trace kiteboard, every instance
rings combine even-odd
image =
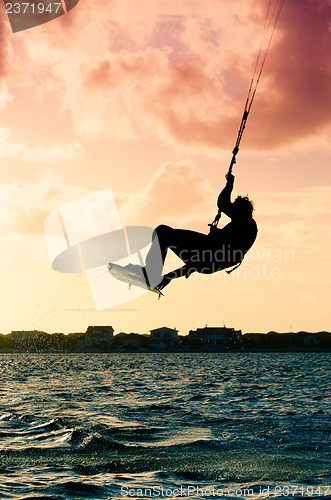
[[[113,277],[123,282],[128,283],[129,287],[133,286],[137,286],[158,294],[159,298],[164,294],[157,288],[151,288],[145,278],[143,273],[139,273],[131,271],[126,267],[113,263],[108,263],[108,270]]]

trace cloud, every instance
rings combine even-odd
[[[9,40],[9,35],[10,31],[8,25],[6,21],[6,16],[4,6],[0,0],[0,62],[1,60],[0,69],[0,109],[4,109],[7,105],[12,99],[12,97],[9,92],[8,86],[5,81],[12,71],[11,64],[12,51],[11,50]]]
[[[114,194],[123,225],[141,225],[155,226],[162,223],[190,228],[207,232],[207,224],[216,211],[216,200],[218,193],[213,190],[207,180],[190,160],[185,160],[174,162],[168,162],[160,167],[145,188],[134,194],[120,193]],[[26,235],[43,233],[44,220],[49,213],[65,204],[89,193],[88,189],[65,183],[62,176],[52,169],[45,169],[39,173],[38,180],[33,183],[21,182],[16,180],[10,184],[4,184],[0,186],[0,227],[3,234],[15,234]]]
[[[42,28],[44,37],[20,37],[25,53],[23,74],[29,75],[31,85],[40,73],[48,76],[48,91],[57,92],[64,110],[71,112],[75,132],[86,138],[104,137],[126,139],[156,136],[182,150],[198,152],[232,147],[235,140],[262,31],[266,6],[264,0],[238,0],[234,2],[212,0],[206,4],[188,0],[181,2],[154,2],[144,0],[135,6],[115,0],[102,9],[91,9],[88,4],[82,2],[68,14],[52,22],[53,31],[46,25]],[[245,137],[245,148],[250,149],[273,149],[306,139],[314,139],[329,131],[331,120],[326,103],[330,102],[331,40],[329,28],[331,20],[331,5],[319,0],[307,0],[303,9],[301,0],[293,0],[285,3],[263,73]]]
[[[141,191],[134,194],[118,196],[118,206],[124,224],[145,224],[151,226],[155,226],[163,223],[178,227],[180,226],[192,229],[196,229],[207,230],[208,217],[212,218],[216,208],[216,198],[218,194],[214,192],[206,178],[200,173],[194,163],[188,160],[169,162],[159,168],[147,186]]]
[[[167,224],[173,227],[189,229],[207,233],[208,225],[212,220],[217,212],[216,203],[218,193],[190,160],[175,162],[168,162],[159,168],[147,186],[141,192],[118,195],[117,198],[120,214],[124,225],[143,224],[154,227],[160,224]],[[251,193],[251,197],[255,203],[256,209],[255,216],[259,229],[257,244],[265,247],[269,245],[279,248],[294,248],[301,252],[305,249],[313,254],[319,251],[328,250],[331,243],[331,233],[328,229],[331,215],[331,186],[308,188],[286,193]],[[230,221],[226,216],[222,216],[218,227],[222,227]]]
[[[2,233],[8,236],[17,234],[25,236],[32,235],[43,234],[44,230],[44,221],[46,217],[53,209],[57,208],[66,202],[86,194],[87,190],[77,186],[65,184],[61,176],[51,169],[46,169],[39,173],[39,180],[35,183],[24,183],[17,180],[10,184],[4,184],[0,186],[0,226]]]
[[[301,0],[294,0],[285,3],[279,22],[280,37],[276,38],[268,60],[265,75],[268,86],[263,91],[259,91],[254,109],[254,120],[258,126],[249,128],[246,139],[261,147],[274,147],[290,143],[295,140],[317,136],[325,130],[330,132],[331,124],[331,117],[327,103],[331,102],[331,62],[330,58],[331,46],[330,26],[331,22],[331,3],[318,0],[307,0],[303,8]]]
[[[0,68],[0,82],[7,77],[10,71],[10,49],[9,38],[10,32],[3,4],[0,1],[0,59],[1,63]]]
[[[16,143],[10,140],[10,132],[8,129],[0,127],[0,158],[5,159],[17,159],[24,162],[29,163],[43,162],[44,163],[52,163],[67,159],[73,159],[79,157],[81,154],[81,146],[77,141],[65,145],[57,143],[49,146],[42,146],[32,147],[25,143]]]
[[[5,109],[9,102],[13,101],[13,97],[10,93],[8,87],[8,85],[3,82],[1,83],[0,84],[0,108],[1,110]]]
[[[256,203],[256,219],[260,228],[259,236],[264,242],[268,242],[281,247],[289,247],[297,248],[301,251],[305,249],[310,252],[312,256],[319,251],[325,251],[329,252],[331,241],[331,232],[326,231],[329,226],[331,214],[331,186],[313,187],[299,190],[294,192],[282,193],[256,193],[251,195]]]
[[[283,193],[255,193],[260,211],[264,217],[280,216],[287,217],[290,215],[304,219],[318,218],[327,219],[331,217],[331,186],[313,187],[301,189],[295,192]]]
[[[211,222],[216,212],[216,201],[218,194],[192,162],[187,160],[180,162],[169,162],[163,165],[158,169],[148,185],[140,192],[127,195],[123,194],[118,197],[118,204],[123,224],[144,224],[154,227],[163,223],[176,228],[182,228],[194,230],[207,234],[209,229],[207,224]],[[251,193],[256,205],[256,218],[259,229],[258,239],[255,247],[264,253],[266,248],[289,250],[301,255],[305,252],[314,255],[329,248],[331,233],[327,234],[326,228],[329,223],[331,212],[331,187],[321,188],[317,187],[286,193]],[[229,223],[229,219],[223,215],[219,224],[220,228]]]

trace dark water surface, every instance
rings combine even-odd
[[[331,498],[330,447],[330,355],[322,353],[227,353],[167,354],[158,353],[58,354],[12,354],[0,354],[1,389],[0,396],[0,498],[106,499],[111,498],[176,498],[181,495],[193,498]]]

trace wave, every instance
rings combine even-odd
[[[318,355],[314,364],[307,355],[289,356],[285,354],[231,356],[173,356],[169,355],[139,355],[139,364],[135,355],[44,355],[31,354],[2,356],[4,370],[1,397],[3,411],[0,422],[0,497],[17,500],[41,495],[49,499],[87,498],[91,500],[104,498],[121,499],[121,486],[163,486],[197,484],[241,487],[248,484],[264,487],[292,483],[303,488],[299,495],[300,500],[310,495],[307,487],[327,484],[329,439],[328,424],[330,366],[328,355]],[[298,360],[296,372],[284,371],[283,367],[292,365],[294,360]],[[28,383],[18,381],[19,372],[28,378]],[[21,364],[10,362],[11,357]]]
[[[23,481],[19,482],[12,477],[12,486],[15,486],[16,493],[7,491],[6,497],[18,500],[59,500],[71,498],[76,498],[94,500],[110,499],[117,500],[125,498],[144,498],[160,496],[164,498],[189,497],[193,500],[199,500],[203,498],[224,498],[242,500],[261,500],[261,498],[277,498],[284,500],[290,497],[292,500],[318,498],[331,499],[327,492],[328,477],[312,476],[305,477],[300,481],[289,480],[285,481],[269,480],[239,482],[241,481],[202,479],[200,474],[188,473],[180,473],[158,470],[143,473],[139,472],[127,473],[114,473],[90,471],[70,473],[67,469],[48,469],[42,471],[28,469],[24,471]],[[30,481],[34,477],[35,485],[32,489]],[[6,492],[0,485],[0,493]],[[9,474],[7,478],[9,484]]]
[[[329,434],[326,426],[324,411],[314,411],[314,432],[312,432],[311,419],[307,417],[306,421],[299,417],[294,421],[295,415],[276,420],[262,409],[257,409],[254,414],[249,416],[238,409],[235,419],[225,415],[217,417],[198,417],[187,411],[185,420],[179,409],[174,409],[169,405],[155,404],[143,410],[148,412],[150,424],[144,425],[134,421],[125,421],[109,416],[92,416],[82,425],[76,418],[54,418],[43,421],[42,417],[38,418],[25,415],[12,415],[4,421],[0,433],[1,450],[21,450],[34,448],[38,449],[43,448],[55,449],[67,448],[84,450],[97,448],[101,450],[149,447],[173,449],[177,446],[196,446],[203,447],[218,446],[224,449],[239,448],[255,448],[268,446],[278,454],[280,447],[285,451],[301,449],[305,438],[305,449],[313,452],[317,448],[326,452],[329,444]],[[155,423],[164,423],[164,425],[153,425],[152,414],[156,411]],[[161,418],[164,408],[168,409],[166,419]],[[177,410],[170,414],[170,408]],[[168,426],[171,421],[172,427]]]

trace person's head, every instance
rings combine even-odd
[[[252,217],[254,208],[254,204],[253,203],[248,197],[249,196],[237,196],[237,197],[233,203],[233,207],[236,217]]]

